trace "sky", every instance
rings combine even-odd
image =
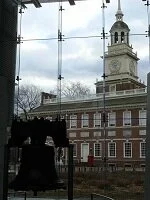
[[[101,57],[103,54],[103,40],[99,37],[90,37],[93,36],[101,36],[103,24],[102,17],[102,0],[86,0],[84,1],[76,1],[76,6],[70,6],[68,2],[62,4],[63,9],[62,14],[62,33],[66,39],[62,43],[62,82],[80,82],[90,88],[95,93],[95,84],[96,80],[100,80],[103,73],[103,61]],[[59,3],[48,3],[43,4],[41,8],[35,8],[34,5],[27,5],[27,9],[23,10],[21,25],[21,36],[24,41],[20,46],[20,66],[19,63],[19,56],[17,53],[16,72],[16,77],[20,67],[20,73],[19,77],[21,78],[20,85],[29,83],[40,87],[43,91],[48,92],[52,91],[57,85],[58,61],[58,24]],[[141,0],[121,0],[121,6],[124,16],[124,22],[127,23],[130,29],[130,46],[132,43],[133,52],[137,52],[137,54],[140,59],[138,65],[138,75],[140,80],[146,82],[147,74],[150,70],[149,57],[149,38],[144,35],[138,35],[141,34],[145,34],[148,28],[148,17],[147,8],[144,4],[145,2]],[[115,16],[117,9],[118,0],[110,0],[110,2],[105,10],[105,30],[109,35],[109,31],[115,20]],[[18,36],[20,33],[20,13],[18,16]],[[110,42],[110,38],[106,39],[106,52],[107,50],[107,46]]]

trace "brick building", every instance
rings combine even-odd
[[[137,67],[139,58],[138,58],[136,53],[134,53],[129,41],[129,34],[130,30],[127,24],[123,20],[123,15],[120,4],[118,0],[118,9],[116,13],[116,20],[110,30],[111,43],[108,47],[108,52],[105,53],[105,71],[106,75],[105,84],[105,95],[104,92],[104,81],[98,81],[95,83],[96,89],[96,94],[77,98],[61,98],[61,117],[65,118],[67,122],[67,130],[70,142],[74,144],[74,159],[76,163],[87,163],[89,154],[94,156],[94,165],[103,164],[106,157],[108,166],[115,167],[128,167],[140,168],[145,167],[145,149],[146,127],[146,102],[147,94],[145,85],[139,81]],[[38,116],[47,118],[51,120],[55,119],[59,111],[59,106],[57,102],[57,97],[46,93],[42,93],[42,98],[41,105],[35,109],[30,114],[31,117]],[[104,112],[107,120],[104,123]]]

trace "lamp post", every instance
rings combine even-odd
[[[103,119],[102,117],[103,122],[103,126],[104,142],[104,148],[103,157],[104,167],[104,171],[105,179],[106,179],[107,163],[106,164],[107,160],[107,152],[106,135],[106,120],[107,122],[106,117],[107,119],[106,114],[106,107],[105,103],[106,93],[105,95],[106,91],[106,85],[105,80],[106,76],[105,71],[105,49],[106,35],[107,33],[105,31],[105,8],[106,8],[104,0],[102,0],[102,7],[101,5],[102,11],[102,24],[103,24],[102,28],[102,32],[103,46],[103,76],[102,74],[103,82]],[[110,0],[106,0],[106,3],[110,3]]]
[[[145,2],[145,6],[147,6],[147,10],[148,24],[148,30],[146,32],[149,34],[147,35],[149,39],[149,65],[150,63],[150,16],[149,12],[150,12],[149,10],[150,2],[149,0],[141,0]]]
[[[150,144],[149,146],[150,142],[150,135],[147,133],[149,133],[150,125],[150,73],[148,73],[147,78],[147,119],[146,134],[147,132],[146,137],[146,164],[145,181],[145,185],[144,189],[145,187],[144,196],[144,200],[149,200],[150,198],[150,189],[149,191],[150,185]],[[150,23],[149,8],[150,4],[149,0],[143,0],[141,1],[146,1],[145,5],[147,6],[147,10],[148,24],[148,28],[147,32],[148,34],[147,36],[149,40],[149,65],[150,63]]]

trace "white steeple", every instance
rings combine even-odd
[[[115,16],[116,16],[116,21],[123,21],[123,14],[121,8],[121,4],[120,0],[118,0],[118,8],[117,12]]]

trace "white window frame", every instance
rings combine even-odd
[[[94,143],[94,157],[102,157],[102,143]],[[96,155],[96,151],[99,151],[99,155]],[[99,145],[99,150],[95,149],[98,148],[95,146]]]
[[[73,157],[77,157],[77,143],[72,143],[73,145]]]
[[[108,157],[113,158],[117,157],[116,156],[116,142],[109,142],[108,145]],[[114,155],[112,157],[111,153],[111,150],[110,145],[113,144],[114,145],[114,149],[113,152],[114,150]]]
[[[74,115],[70,115],[70,128],[77,128],[77,115],[76,115],[72,114]]]
[[[130,142],[124,142],[124,146],[123,144],[124,148],[124,158],[132,158],[132,143]],[[127,154],[126,156],[126,144],[130,144],[130,152],[131,152],[129,157]]]
[[[82,128],[88,128],[89,126],[89,114],[82,114],[82,120],[81,118],[82,122]]]
[[[131,126],[131,111],[124,111],[123,114],[123,126]],[[128,116],[127,117],[127,115],[128,115]]]
[[[139,110],[139,126],[146,126],[146,119],[147,115],[146,110]]]
[[[94,113],[94,127],[101,127],[101,113]]]
[[[140,142],[140,158],[145,158],[146,157],[146,142]],[[145,152],[143,156],[142,153],[144,150],[142,148],[142,144],[144,144],[145,145],[144,149],[145,147]]]
[[[108,127],[116,127],[116,112],[110,112],[112,113],[108,113]]]

